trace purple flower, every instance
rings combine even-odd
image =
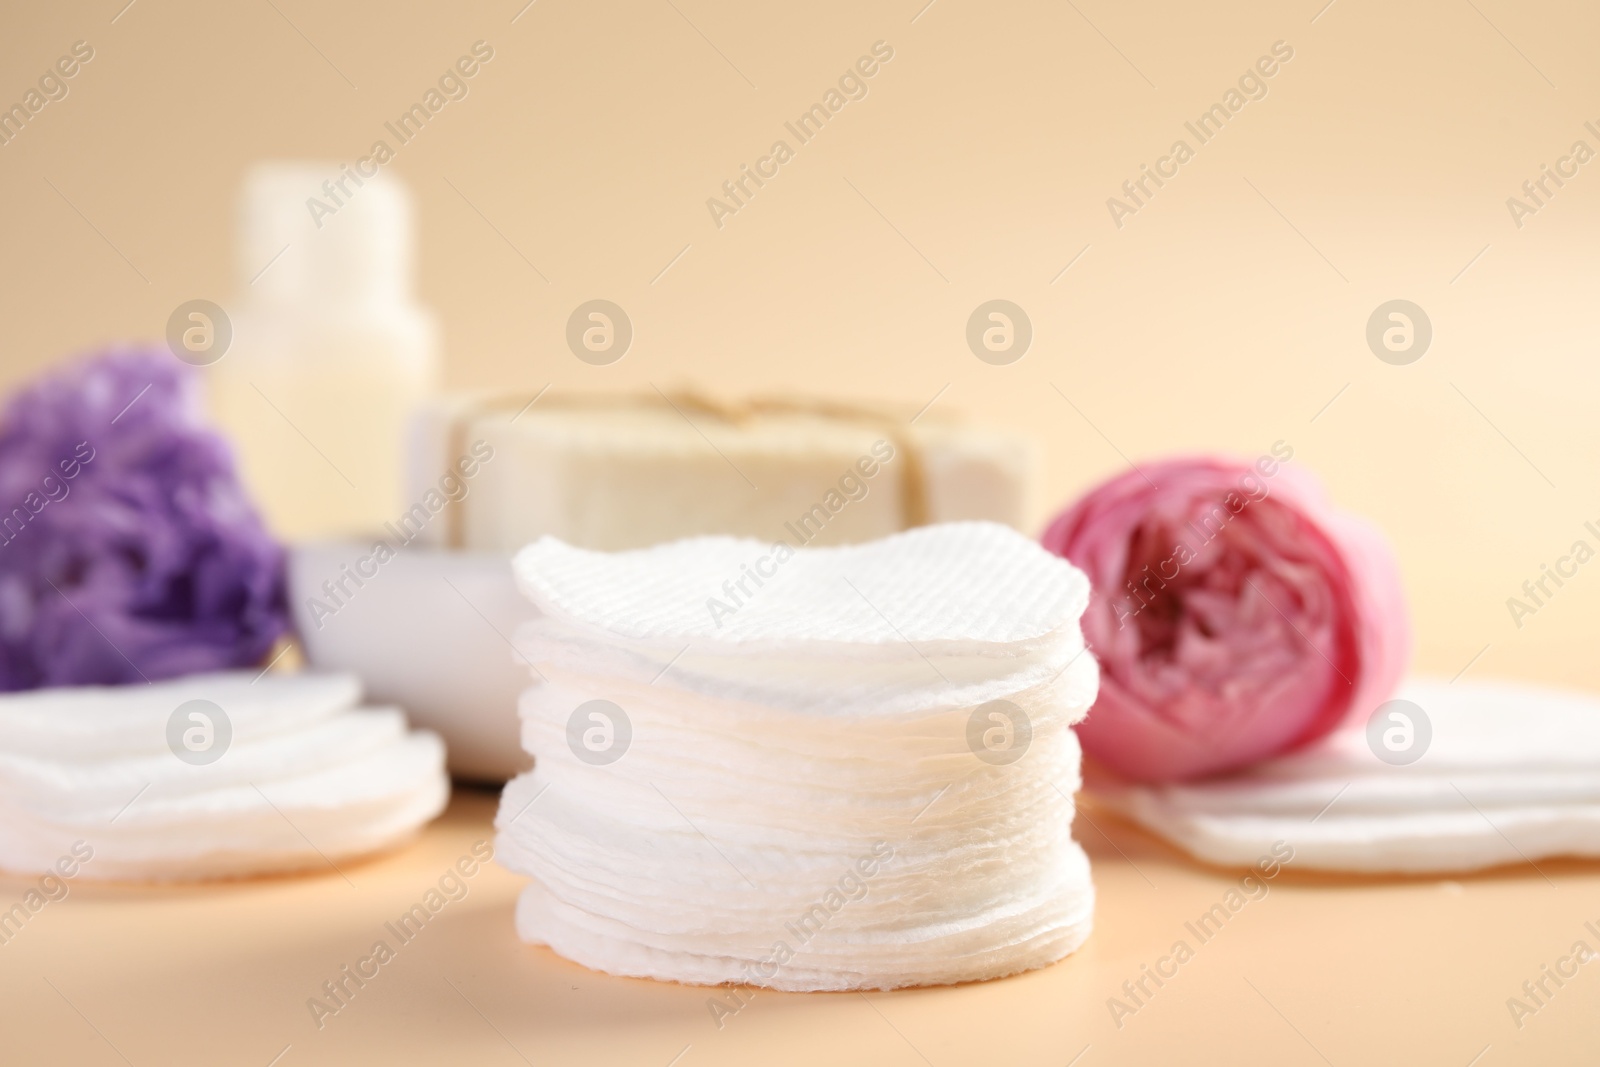
[[[283,549],[272,540],[237,479],[229,445],[203,421],[195,372],[161,351],[115,351],[68,367],[16,394],[0,416],[0,691],[59,685],[139,682],[258,663],[287,627]]]

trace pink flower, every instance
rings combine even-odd
[[[1099,698],[1079,731],[1084,749],[1101,764],[1128,778],[1146,781],[1177,780],[1230,771],[1319,739],[1351,715],[1365,715],[1393,693],[1410,653],[1410,628],[1396,561],[1384,536],[1364,521],[1335,509],[1314,477],[1284,464],[1294,450],[1281,443],[1255,463],[1212,457],[1176,458],[1118,476],[1089,493],[1051,522],[1041,542],[1086,572],[1094,589],[1082,626],[1103,671]]]

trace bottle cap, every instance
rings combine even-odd
[[[263,302],[324,306],[387,306],[410,303],[413,258],[413,212],[410,194],[398,178],[379,172],[367,176],[354,165],[272,162],[255,165],[247,174],[240,204],[240,271],[242,288]]]

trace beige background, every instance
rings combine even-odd
[[[245,166],[266,156],[352,161],[476,39],[497,56],[391,165],[419,196],[422,298],[442,315],[448,383],[592,389],[694,381],[726,391],[789,389],[937,403],[1019,427],[1044,442],[1048,463],[1038,518],[1131,460],[1194,447],[1261,453],[1278,439],[1395,538],[1418,623],[1420,667],[1447,675],[1514,675],[1600,689],[1594,638],[1600,570],[1584,570],[1519,631],[1504,602],[1600,518],[1594,303],[1600,163],[1590,163],[1519,230],[1504,202],[1600,121],[1599,12],[1578,3],[1443,2],[978,4],[965,1],[761,5],[669,0],[602,6],[555,0],[454,5],[110,0],[89,5],[6,5],[0,37],[0,101],[10,103],[78,39],[97,55],[0,155],[0,385],[113,339],[156,339],[177,303],[236,293],[232,205]],[[1412,882],[1338,891],[1315,885],[1268,899],[1237,939],[1120,1035],[1108,1029],[1103,1002],[1129,969],[1169,942],[1174,919],[1222,881],[1161,854],[1157,884],[1189,887],[1189,899],[1151,891],[1112,854],[1101,857],[1102,923],[1084,958],[1014,983],[889,997],[882,1011],[936,1064],[976,1062],[996,1043],[1015,1062],[1130,1062],[1210,1044],[1283,1062],[1321,1062],[1233,974],[1243,972],[1335,1063],[1369,1060],[1378,1035],[1410,1044],[1378,1062],[1468,1062],[1578,1062],[1580,1037],[1593,1049],[1597,977],[1588,974],[1517,1035],[1502,1001],[1596,916],[1593,871],[1548,884],[1530,871],[1468,881],[1463,896]],[[517,1062],[453,993],[399,981],[317,1053],[294,1037],[301,986],[344,954],[321,939],[344,920],[309,905],[349,890],[335,879],[121,898],[98,890],[44,915],[59,939],[47,956],[0,949],[9,1003],[36,1028],[27,1044],[114,1062],[37,978],[45,963],[89,1000],[82,1008],[137,1061],[266,1061],[287,1041],[306,1062],[472,1042],[489,1062]],[[511,943],[506,888],[451,920],[468,947],[435,948],[533,1061],[665,1062],[687,1041],[694,1061],[919,1062],[857,998],[771,998],[710,1043],[699,992],[598,979]],[[750,204],[716,229],[704,203],[881,38],[896,57]],[[1120,230],[1104,204],[1279,39],[1296,54],[1245,109]],[[571,308],[595,296],[618,301],[635,321],[634,349],[611,368],[580,364],[561,341]],[[1032,351],[1009,368],[979,363],[962,339],[968,314],[994,296],[1022,304],[1036,327]],[[1369,313],[1397,296],[1424,306],[1436,331],[1430,352],[1407,368],[1380,363],[1363,341]],[[415,882],[457,845],[465,826],[431,834],[427,853],[385,861]],[[215,937],[153,963],[143,936],[192,923]],[[220,1047],[186,1037],[216,1012],[243,1019]],[[230,955],[228,930],[259,948]]]

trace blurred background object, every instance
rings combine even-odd
[[[1374,519],[1395,540],[1417,624],[1419,669],[1600,687],[1592,646],[1600,583],[1585,570],[1520,620],[1506,604],[1600,519],[1592,294],[1600,275],[1591,247],[1600,193],[1586,165],[1557,185],[1543,176],[1590,134],[1600,77],[1587,54],[1600,14],[1585,6],[1421,3],[1397,9],[1350,4],[1106,5],[823,4],[797,9],[639,2],[616,9],[516,1],[492,7],[132,4],[91,9],[36,7],[10,17],[0,40],[0,104],[16,103],[80,39],[94,54],[0,151],[7,256],[0,266],[5,385],[106,340],[159,338],[179,305],[207,298],[235,315],[234,294],[264,286],[288,259],[235,269],[238,190],[261,159],[327,159],[332,180],[384,140],[416,201],[419,301],[439,310],[446,387],[639,392],[689,379],[735,395],[824,391],[956,411],[1039,438],[1046,451],[1029,526],[1131,460],[1204,446],[1251,456],[1283,438],[1342,506]],[[351,522],[368,509],[316,449],[366,492],[360,463],[310,427],[279,424],[281,457],[305,499],[347,497]],[[635,332],[625,357],[605,367],[579,361],[565,343],[574,310],[600,298],[625,308]],[[975,308],[1001,298],[1026,310],[1032,345],[1008,366],[977,358],[966,333]],[[1412,301],[1431,321],[1431,344],[1414,363],[1395,366],[1368,348],[1368,319],[1392,300]],[[882,41],[894,51],[848,104],[802,144],[788,129]],[[1281,42],[1294,53],[1205,144],[1187,130]],[[794,154],[730,215],[707,208],[783,139]],[[1135,203],[1123,189],[1160,164],[1182,138],[1194,155]],[[403,144],[387,129],[435,89],[447,103]]]
[[[240,204],[239,275],[230,349],[215,360],[210,397],[219,421],[237,443],[246,480],[277,532],[288,537],[369,532],[399,511],[402,474],[399,446],[410,411],[435,388],[438,379],[437,330],[432,316],[413,301],[414,225],[412,199],[399,180],[377,171],[375,162],[356,169],[332,164],[258,164],[247,174]],[[324,463],[312,468],[303,460],[308,445]]]
[[[789,542],[790,546],[857,543],[930,522],[990,520],[1025,529],[1036,463],[1031,441],[935,414],[819,397],[720,398],[676,389],[606,397],[515,393],[451,399],[421,413],[413,428],[406,500],[419,501],[440,490],[458,505],[447,521],[425,525],[423,542],[509,553],[547,533],[580,547],[616,551],[709,533]],[[461,475],[442,485],[440,471]]]
[[[1055,517],[1040,539],[1044,546],[1081,566],[1094,589],[1083,632],[1103,671],[1095,716],[1078,728],[1087,755],[1123,776],[1150,783],[1224,774],[1313,743],[1352,718],[1364,719],[1391,694],[1407,671],[1413,638],[1399,570],[1387,538],[1368,522],[1332,507],[1319,480],[1292,462],[1292,452],[1280,442],[1275,454],[1263,454],[1252,463],[1201,455],[1163,459],[1111,479]]]
[[[289,555],[289,584],[295,623],[309,663],[320,669],[354,673],[371,700],[405,708],[412,722],[437,733],[445,742],[449,769],[457,778],[499,783],[528,768],[531,761],[520,745],[516,698],[528,685],[529,665],[510,646],[511,635],[536,612],[515,586],[506,554],[434,551],[419,547],[398,554],[383,566],[383,577],[333,606],[323,586],[360,563],[365,544],[331,541],[297,546]],[[318,610],[317,603],[330,605],[331,611]]]
[[[0,409],[0,585],[0,691],[44,686],[140,683],[259,663],[288,628],[284,549],[271,537],[239,479],[229,443],[205,420],[194,372],[160,349],[129,349],[76,360],[41,377]]]

